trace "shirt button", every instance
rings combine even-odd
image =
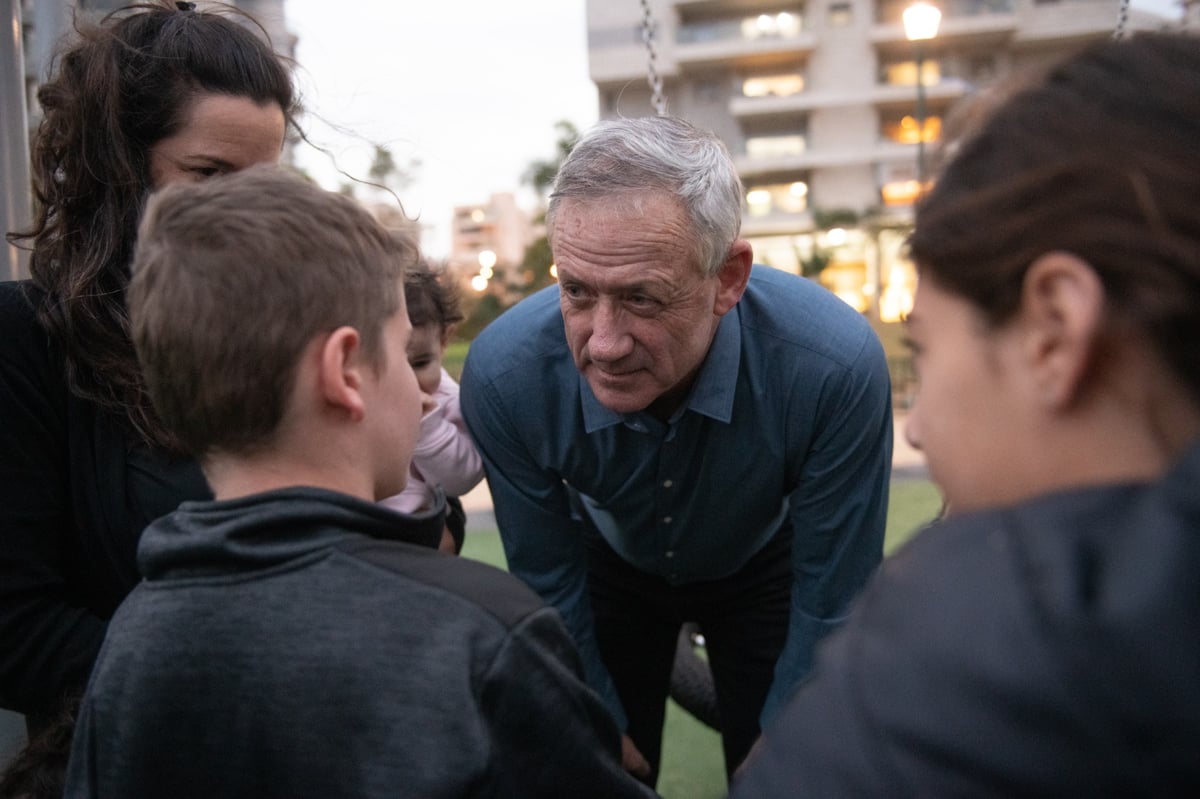
[[[672,551],[667,551],[664,556],[668,558],[668,559],[673,558],[675,553]]]
[[[674,482],[670,479],[666,479],[662,484],[664,488],[668,488],[672,487],[673,483]]]
[[[665,524],[669,524],[672,522],[673,518],[674,517],[668,516],[664,517],[663,516],[662,523]]]

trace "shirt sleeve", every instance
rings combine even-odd
[[[522,440],[513,414],[494,388],[474,371],[469,356],[463,374],[462,415],[481,453],[510,572],[522,580],[561,615],[581,655],[588,684],[597,691],[623,730],[627,720],[613,683],[600,657],[587,590],[585,538],[581,523],[572,517],[568,493],[561,477],[540,464]]]
[[[792,590],[789,632],[776,668],[775,678],[761,717],[764,725],[809,671],[817,642],[844,618],[852,601],[882,559],[892,455],[892,398],[885,356],[876,336],[869,334],[856,360],[841,373],[819,405],[816,437],[803,459],[798,486],[789,497],[793,532],[792,558],[796,577]]]
[[[448,496],[462,496],[475,487],[483,477],[484,472],[480,455],[461,418],[458,385],[444,370],[436,396],[437,407],[422,419],[419,437],[413,456],[413,464],[427,484],[440,485]]]
[[[56,707],[62,696],[84,685],[105,633],[106,622],[82,606],[77,587],[68,584],[65,565],[81,554],[72,550],[67,454],[66,387],[50,359],[47,341],[24,298],[11,287],[0,296],[0,546],[0,705],[22,713],[42,713]]]
[[[572,796],[597,798],[654,797],[654,793],[626,772],[621,763],[619,731],[603,704],[580,677],[579,658],[557,614],[547,608],[531,615],[514,629],[487,673],[481,700],[494,748],[489,771],[496,781],[496,796],[560,797],[568,785]]]

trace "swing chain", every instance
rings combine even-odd
[[[657,54],[655,46],[655,26],[650,7],[649,0],[641,0],[643,13],[642,34],[642,40],[646,47],[648,60],[648,83],[651,90],[651,103],[658,116],[667,116],[667,105],[663,90],[663,81],[657,70]]]
[[[1130,0],[1120,0],[1118,11],[1117,23],[1112,37],[1114,41],[1118,41],[1124,38],[1130,3]]]

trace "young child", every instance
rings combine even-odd
[[[407,484],[403,492],[383,500],[383,505],[407,513],[435,507],[438,486],[446,494],[448,505],[446,531],[440,549],[456,553],[461,551],[465,529],[465,516],[457,499],[475,487],[484,476],[481,458],[465,427],[459,406],[459,386],[443,367],[444,354],[455,327],[462,320],[457,289],[423,261],[406,273],[404,281],[405,300],[413,330],[408,345],[408,361],[416,375],[426,412],[423,416]]]
[[[154,408],[189,453],[198,458],[216,499],[186,503],[147,527],[137,552],[143,579],[113,617],[81,707],[67,771],[66,796],[401,796],[644,797],[648,795],[621,767],[617,726],[581,678],[580,663],[559,616],[513,577],[487,565],[434,552],[442,527],[442,507],[407,517],[377,503],[403,490],[420,423],[420,390],[406,354],[411,331],[401,287],[402,272],[415,261],[415,243],[389,235],[357,204],[279,169],[252,168],[236,175],[167,188],[150,199],[139,232],[128,299],[133,339]]]

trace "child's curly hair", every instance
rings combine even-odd
[[[439,325],[443,330],[449,330],[465,318],[460,308],[460,291],[442,268],[433,266],[423,258],[417,265],[406,270],[404,278],[405,299],[411,324],[415,327],[431,324]]]

